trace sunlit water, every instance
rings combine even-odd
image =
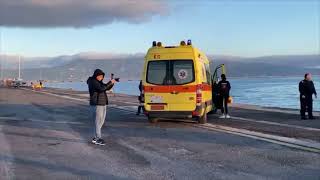
[[[299,99],[298,84],[302,79],[299,77],[286,77],[282,78],[278,77],[266,77],[264,78],[237,78],[229,79],[232,87],[231,92],[235,103],[249,104],[270,107],[277,107],[299,109]],[[138,84],[140,83],[137,81],[127,81],[118,83],[114,88],[114,93],[119,93],[133,95],[138,95],[139,93]],[[68,89],[72,89],[82,91],[87,91],[88,88],[86,82],[66,82],[62,83],[46,83],[45,86],[50,87]],[[320,96],[320,81],[320,77],[314,77],[314,82],[319,95]],[[314,109],[320,112],[320,97],[314,101]]]

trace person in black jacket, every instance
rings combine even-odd
[[[104,141],[101,137],[101,129],[104,123],[106,115],[106,107],[108,104],[108,98],[106,92],[106,91],[111,89],[116,81],[116,80],[112,79],[106,84],[103,83],[103,81],[105,74],[102,70],[98,69],[97,68],[94,72],[93,76],[89,77],[87,81],[89,91],[90,95],[90,107],[94,121],[95,121],[94,134],[94,138],[92,139],[92,143],[99,145],[105,145]]]
[[[219,81],[218,86],[218,94],[220,98],[220,102],[222,102],[222,104],[221,111],[223,115],[219,118],[230,118],[229,114],[228,113],[228,101],[231,88],[229,81],[227,81],[226,76],[227,75],[223,74],[221,76],[221,81]]]
[[[301,115],[301,119],[304,120],[306,119],[305,114],[307,108],[308,111],[308,115],[309,119],[315,119],[312,112],[313,110],[313,93],[317,99],[317,93],[315,89],[313,81],[310,73],[306,73],[308,74],[305,74],[305,79],[299,82],[300,102],[301,107],[300,111]]]

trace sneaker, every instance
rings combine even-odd
[[[230,119],[231,118],[230,115],[229,116],[228,114],[224,117]]]
[[[104,146],[105,145],[105,141],[102,139],[98,139],[95,144],[98,145]]]
[[[301,117],[301,120],[306,120],[306,117]]]
[[[95,144],[97,142],[98,138],[94,137],[91,142]]]
[[[224,115],[222,115],[218,118],[223,119],[227,117]]]

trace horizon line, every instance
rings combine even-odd
[[[108,56],[110,57],[102,57],[102,58],[123,57],[134,56],[145,55],[146,53],[139,52],[133,53],[118,53],[108,52],[92,51],[88,51],[86,52],[82,52],[70,54],[64,54],[48,56],[34,56],[24,55],[17,53],[12,54],[8,53],[9,54],[0,53],[0,57],[2,60],[2,57],[7,56],[12,57],[16,57],[18,58],[19,56],[25,58],[54,58],[66,56],[68,57],[79,56],[88,56],[90,59],[90,55],[92,56],[99,55],[103,56],[103,55]],[[239,55],[219,54],[205,54],[209,57],[210,56],[215,56],[237,58],[256,58],[265,57],[284,56],[320,56],[320,51],[319,53],[299,54],[272,54],[268,55],[248,56]],[[93,58],[96,59],[101,59],[99,58]]]

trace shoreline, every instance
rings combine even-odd
[[[229,76],[228,79],[253,79],[270,78],[299,78],[303,79],[303,75],[293,75],[283,76],[277,75],[279,76]],[[69,81],[50,80],[48,80],[44,82],[51,83],[59,83],[76,82],[86,82],[86,78],[85,80]],[[140,81],[139,79],[131,79],[123,78],[122,77],[121,82],[125,82]],[[320,74],[314,74],[313,77],[316,77],[316,79],[320,78]],[[25,80],[28,82],[35,82],[39,80],[37,80]]]
[[[281,112],[293,114],[300,114],[300,109],[290,108],[281,107],[271,106],[265,106],[254,104],[237,103],[233,103],[229,106],[231,107],[235,107],[245,109],[256,110],[260,110],[274,112]],[[73,90],[72,88],[68,89],[58,88],[45,87],[44,89],[65,91],[69,91],[77,94],[81,94],[81,96],[83,96],[89,92],[85,91],[81,91]],[[108,93],[109,95],[114,94],[115,96],[130,97],[137,97],[136,95],[132,95],[120,93],[109,93],[111,92]],[[320,110],[317,109],[312,112],[316,113],[316,116],[320,116]]]

